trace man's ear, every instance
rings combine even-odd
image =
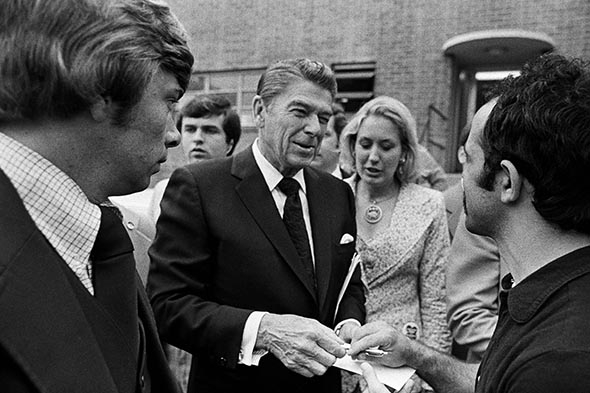
[[[255,95],[257,96],[254,96],[252,106],[253,104],[253,115],[255,123],[257,128],[262,128],[264,125],[264,121],[266,110],[266,108],[262,99],[259,95]]]
[[[232,151],[235,143],[236,142],[232,139],[233,140],[228,140],[230,141],[226,143],[227,147],[226,152],[226,156],[229,156],[231,151]]]
[[[90,112],[93,119],[97,122],[103,122],[112,119],[115,110],[113,101],[109,96],[105,97],[101,96],[90,106]]]
[[[519,172],[512,162],[508,160],[502,160],[500,164],[502,170],[499,174],[500,178],[501,196],[501,201],[504,203],[509,203],[516,202],[520,197],[523,191],[524,177]]]

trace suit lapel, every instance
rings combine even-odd
[[[81,391],[96,392],[116,392],[116,387],[96,340],[72,289],[60,265],[64,263],[35,226],[14,189],[2,171],[0,171],[0,227],[12,229],[3,232],[0,238],[0,247],[3,251],[0,255],[0,315],[6,316],[0,319],[0,344],[20,366],[41,392]],[[67,386],[58,382],[65,381]]]
[[[330,211],[330,198],[324,186],[320,183],[318,175],[312,171],[306,168],[304,171],[306,183],[308,204],[309,208],[313,240],[314,248],[314,255],[316,276],[318,284],[318,293],[320,310],[322,310],[326,300],[330,282],[332,265],[332,260],[331,227],[329,211]]]
[[[232,175],[242,180],[236,185],[236,192],[260,228],[271,243],[297,276],[304,284],[311,296],[315,298],[315,292],[300,261],[295,247],[278,212],[274,201],[262,174],[255,162],[251,147],[236,155],[233,160],[232,167]]]

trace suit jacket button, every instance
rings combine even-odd
[[[219,364],[223,366],[226,366],[227,362],[226,358],[222,357],[219,360]]]

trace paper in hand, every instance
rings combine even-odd
[[[414,373],[416,371],[409,367],[405,366],[394,368],[387,367],[379,364],[368,361],[359,361],[353,360],[348,354],[342,358],[336,360],[334,366],[357,374],[363,374],[359,364],[365,362],[369,363],[373,367],[380,382],[399,391]]]

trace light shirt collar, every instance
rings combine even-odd
[[[91,203],[76,182],[46,159],[39,154],[4,134],[0,132],[0,168],[9,178],[20,197],[27,211],[37,227],[57,252],[74,272],[89,292],[93,294],[91,265],[89,259],[100,225],[101,212],[99,207]]]
[[[252,146],[253,153],[255,161],[261,172],[268,187],[271,192],[277,188],[278,184],[284,177],[263,155],[258,146],[259,138],[256,138]],[[303,169],[300,169],[293,177],[293,179],[297,180],[300,185],[302,191],[306,196],[306,187]]]

